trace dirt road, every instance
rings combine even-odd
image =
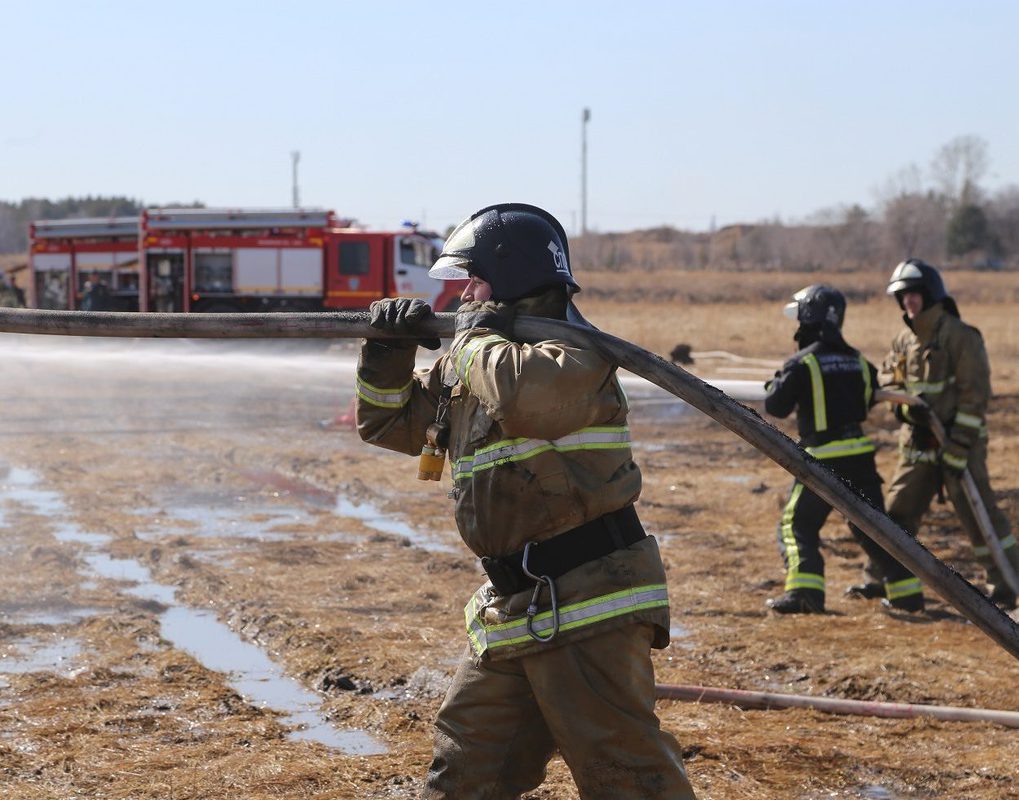
[[[337,365],[352,351],[228,349],[183,343],[89,344],[62,341],[7,360],[0,381],[4,412],[0,456],[0,796],[14,800],[85,798],[408,798],[416,796],[430,756],[430,723],[464,643],[461,608],[482,574],[455,534],[444,484],[417,482],[415,460],[365,447],[349,431],[322,431],[316,421],[336,415],[351,395]],[[825,528],[830,613],[822,617],[780,618],[766,614],[763,600],[782,591],[774,530],[789,479],[777,466],[712,422],[680,404],[637,398],[631,422],[645,482],[639,513],[663,545],[673,610],[673,644],[654,656],[659,681],[879,700],[1019,710],[1018,664],[936,597],[923,617],[900,618],[839,593],[857,579],[862,556],[839,518]],[[729,707],[660,702],[659,715],[685,747],[689,772],[701,798],[743,798],[968,798],[987,800],[1019,796],[1019,731],[989,724],[831,716],[811,711],[742,711]],[[1019,508],[1019,397],[1012,386],[995,400],[990,422],[992,478],[1012,521]],[[920,536],[971,579],[979,576],[948,507],[938,507]],[[556,760],[536,798],[574,798],[568,771]],[[891,473],[892,419],[881,413],[874,418],[883,474]]]

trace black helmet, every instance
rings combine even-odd
[[[946,301],[948,295],[941,277],[937,269],[919,259],[911,258],[898,264],[891,275],[886,293],[895,296],[902,307],[901,292],[916,291],[921,293],[924,297],[924,310],[935,303]]]
[[[802,325],[819,325],[828,322],[840,330],[844,320],[846,308],[846,299],[839,290],[825,284],[814,284],[801,289],[792,296],[792,301],[785,306],[783,311],[786,316],[797,321]]]
[[[446,241],[438,259],[429,271],[430,277],[442,279],[462,279],[473,274],[491,285],[493,300],[512,301],[549,286],[564,284],[569,295],[580,290],[570,270],[567,236],[561,224],[549,213],[534,206],[518,203],[502,203],[481,209],[459,224]]]

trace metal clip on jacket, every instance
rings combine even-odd
[[[528,564],[531,547],[536,546],[537,542],[528,542],[524,548],[521,564],[521,570],[527,577],[536,582],[533,594],[527,609],[527,632],[532,639],[540,643],[550,642],[558,633],[560,625],[558,601],[555,583],[551,577],[534,575],[529,569]],[[538,614],[538,602],[543,584],[549,587],[553,625],[551,632],[546,636],[537,633],[533,628],[534,617]]]

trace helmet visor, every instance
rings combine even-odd
[[[919,267],[908,261],[900,263],[893,272],[889,280],[889,284],[886,290],[888,295],[893,295],[900,291],[905,291],[916,288],[923,285],[924,279],[923,273]]]
[[[458,280],[468,278],[468,269],[471,262],[468,258],[457,255],[441,255],[433,266],[429,269],[428,275],[432,278],[446,280]]]
[[[438,258],[429,271],[429,276],[433,278],[451,280],[463,279],[468,277],[468,269],[471,262],[470,254],[476,244],[473,219],[468,219],[461,223],[450,235],[446,241]]]
[[[799,303],[795,300],[783,306],[783,315],[793,321],[798,321]]]

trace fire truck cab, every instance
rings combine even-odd
[[[437,281],[427,276],[442,241],[413,229],[379,232],[355,228],[350,220],[338,219],[333,212],[319,209],[177,209],[149,209],[141,217],[140,258],[144,266],[140,310],[226,312],[292,310],[353,310],[366,308],[372,300],[398,295],[424,298],[438,311],[456,308],[463,281]]]

